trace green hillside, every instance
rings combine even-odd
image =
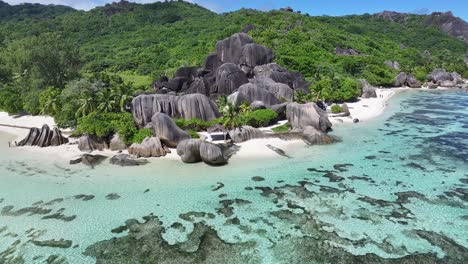
[[[433,69],[441,67],[468,77],[468,68],[464,60],[468,50],[468,44],[433,27],[424,26],[424,16],[410,15],[404,23],[396,23],[369,15],[338,17],[313,17],[292,12],[279,11],[263,12],[245,9],[225,14],[216,14],[200,6],[180,1],[160,2],[142,5],[122,1],[85,12],[59,6],[27,5],[13,6],[0,2],[0,85],[5,98],[10,98],[17,105],[9,109],[17,111],[24,110],[31,112],[36,106],[25,106],[25,104],[37,104],[24,99],[28,97],[32,100],[47,87],[62,89],[73,80],[81,79],[92,80],[97,73],[117,74],[122,79],[118,82],[132,82],[133,91],[149,89],[152,81],[162,75],[172,76],[178,67],[203,64],[204,59],[213,50],[217,41],[240,31],[247,25],[255,25],[256,29],[248,33],[255,42],[272,48],[279,64],[293,71],[300,71],[312,83],[322,75],[352,78],[364,78],[374,85],[391,86],[398,71],[390,68],[383,63],[388,60],[399,62],[402,71],[413,74],[422,81]],[[335,54],[336,47],[353,49],[361,53],[356,56],[340,56]],[[18,93],[23,95],[18,100],[14,99]]]

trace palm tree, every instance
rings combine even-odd
[[[110,89],[104,88],[99,91],[97,95],[98,101],[99,103],[97,107],[97,110],[104,113],[113,112],[114,108],[115,108],[116,102],[113,97]]]
[[[79,99],[79,103],[80,107],[78,109],[76,113],[76,117],[83,117],[88,115],[96,110],[96,101],[93,95],[89,93],[86,93],[84,97]]]
[[[223,109],[223,119],[224,121],[223,126],[229,129],[234,129],[240,126],[240,120],[239,113],[234,105],[230,102],[229,101]]]
[[[125,112],[127,110],[125,109],[128,104],[133,98],[131,87],[130,85],[125,84],[121,84],[111,89],[111,95],[113,99],[114,97],[114,102],[117,104],[120,109],[121,112]]]

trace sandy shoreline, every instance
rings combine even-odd
[[[331,122],[335,124],[342,123],[352,123],[356,117],[361,123],[377,117],[383,113],[386,107],[387,103],[394,95],[407,90],[411,90],[411,88],[394,88],[392,89],[377,89],[377,98],[361,99],[356,102],[347,104],[351,113],[351,117],[330,117]],[[259,158],[273,158],[279,156],[265,145],[269,144],[281,149],[288,153],[294,152],[297,147],[304,146],[304,143],[300,140],[285,141],[280,139],[270,138],[266,139],[258,139],[238,144],[241,148],[232,158],[231,160]],[[0,112],[0,131],[14,135],[15,139],[11,142],[23,140],[27,135],[30,129],[18,128],[19,127],[41,127],[45,124],[52,128],[57,127],[53,118],[48,116],[24,116],[18,117],[10,116],[4,112]],[[21,147],[26,151],[40,153],[60,159],[65,159],[70,160],[78,157],[83,153],[78,149],[76,139],[71,139],[71,144],[64,145],[56,147],[41,148],[37,147]],[[181,160],[173,148],[172,152],[166,156],[159,159]],[[102,151],[95,151],[94,154],[99,154],[111,157],[118,152],[107,150]],[[18,127],[8,127],[1,125],[18,126]],[[122,152],[127,154],[127,151]]]

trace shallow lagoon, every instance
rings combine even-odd
[[[334,260],[376,263],[384,258],[390,260],[464,263],[468,260],[468,161],[468,94],[458,91],[409,91],[394,97],[384,115],[370,122],[352,125],[346,124],[335,126],[334,135],[341,138],[343,142],[327,146],[301,147],[292,152],[293,159],[253,160],[234,159],[227,167],[209,167],[203,164],[187,165],[177,161],[157,160],[151,164],[136,168],[121,168],[105,164],[92,169],[79,165],[71,166],[65,161],[53,161],[36,153],[27,153],[19,149],[0,148],[0,253],[0,262],[40,263],[44,262],[95,263],[97,258],[100,263],[143,263],[159,259],[150,252],[158,252],[159,257],[170,256],[173,263],[207,262],[212,264],[222,259],[228,263],[310,263]],[[73,244],[68,248],[38,246],[37,241],[68,239]],[[125,226],[126,220],[135,218],[140,222],[135,223]],[[6,146],[7,136],[2,134],[0,146]]]

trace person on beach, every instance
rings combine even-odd
[[[9,140],[8,143],[9,148],[11,148],[11,144]]]

